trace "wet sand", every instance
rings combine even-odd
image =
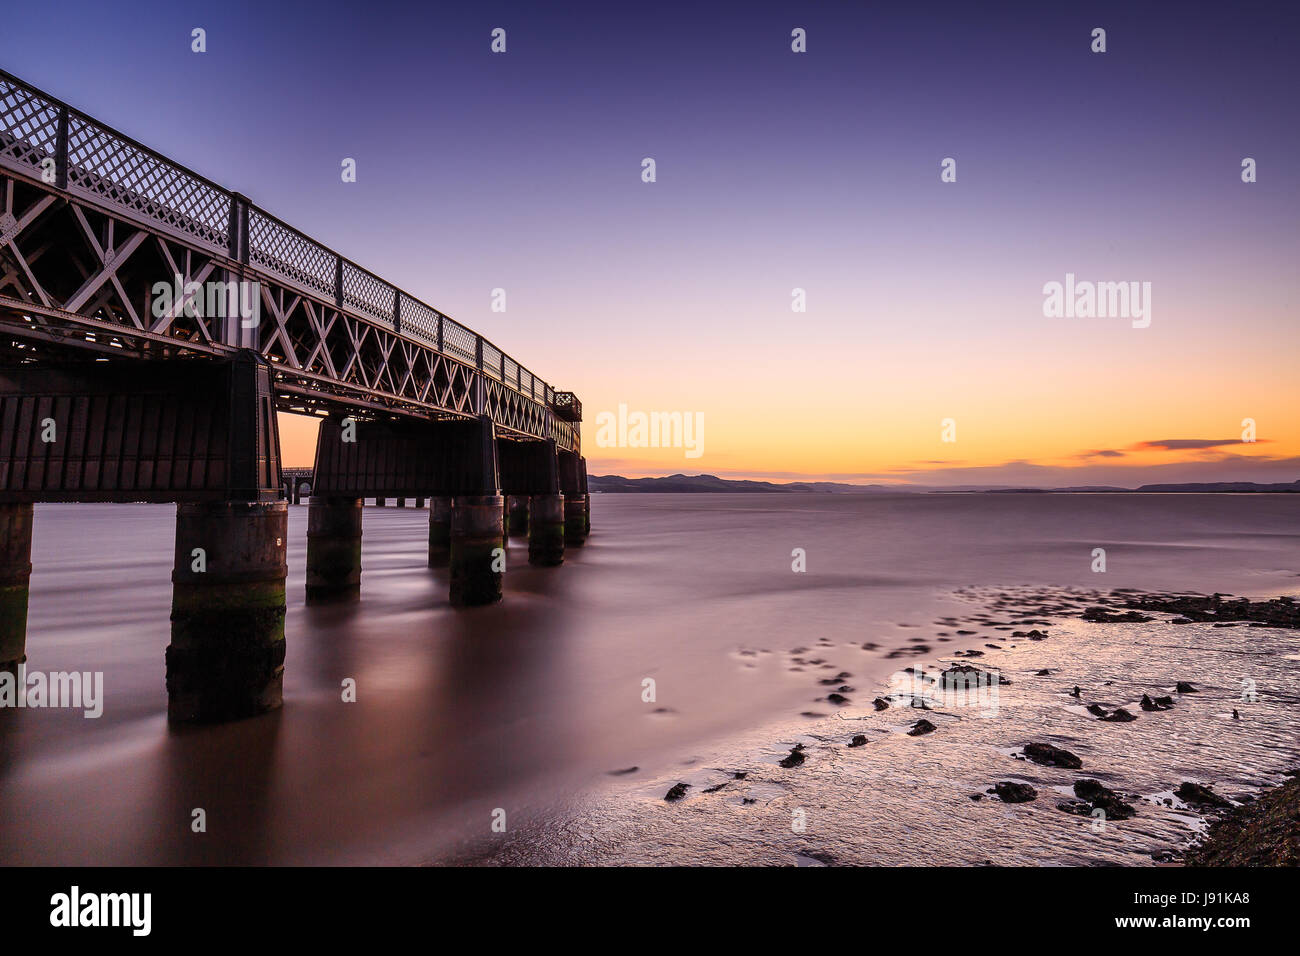
[[[773,654],[767,664],[808,674],[810,712],[692,752],[669,772],[639,779],[630,774],[575,809],[558,825],[521,829],[463,863],[566,865],[1146,865],[1175,862],[1219,811],[1188,798],[1197,783],[1238,806],[1286,779],[1282,772],[1300,764],[1300,631],[1286,628],[1173,622],[1177,614],[1155,614],[1144,623],[1091,623],[1080,619],[1083,610],[1104,601],[1119,607],[1128,595],[1074,590],[978,588],[961,592],[971,613],[935,621],[928,631],[954,652],[914,655],[906,665],[935,677],[946,667],[965,666],[1000,675],[996,694],[947,694],[898,671],[886,682],[861,681],[855,673],[872,672],[871,656],[897,662],[894,652],[865,650],[858,643],[826,641]],[[1079,799],[1074,784],[1098,780],[1134,812],[1129,819],[1109,819]],[[1026,761],[1023,747],[1030,742],[1048,743],[1080,758],[1078,770]],[[1035,795],[1026,802],[1004,802],[993,790],[1004,783],[1027,785]],[[1086,709],[1090,703],[1109,715],[1121,708],[1136,717],[1131,722],[1104,721]],[[846,681],[841,705],[827,703],[825,679]],[[1152,699],[1170,697],[1170,709],[1143,710],[1142,696]],[[933,732],[909,735],[920,719],[934,724]],[[928,709],[912,706],[918,688]]]

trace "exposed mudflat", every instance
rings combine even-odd
[[[792,668],[807,676],[809,716],[797,715],[682,756],[678,769],[651,777],[625,772],[542,828],[525,825],[501,837],[496,848],[463,861],[496,864],[865,865],[1145,865],[1176,861],[1219,810],[1189,800],[1205,791],[1238,806],[1285,779],[1282,772],[1300,763],[1300,630],[1249,623],[1170,623],[1181,616],[1148,609],[1141,623],[1094,623],[1081,619],[1089,606],[1120,613],[1136,593],[1052,588],[980,588],[958,592],[969,612],[918,628],[913,650],[823,640],[754,658],[763,666]],[[1131,811],[1099,812],[1074,789],[1078,780],[1098,781]],[[1021,751],[1029,743],[1049,744],[1079,758],[1079,769],[1027,761]],[[878,673],[882,658],[897,669],[889,680],[864,682],[854,674]],[[957,665],[967,684],[945,689],[941,672]],[[919,720],[931,722],[934,731],[915,732]],[[1135,719],[1105,720],[1120,709]],[[999,679],[970,681],[976,671]]]

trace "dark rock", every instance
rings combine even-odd
[[[1154,697],[1154,703],[1164,709],[1170,709],[1175,705],[1172,697],[1168,696]]]
[[[787,756],[780,761],[780,766],[787,768],[791,768],[802,764],[805,760],[805,756],[802,752],[804,748],[804,744],[796,744]]]
[[[850,747],[858,747],[866,745],[868,741],[865,735],[859,734],[854,736],[848,745]]]
[[[734,772],[734,779],[741,780],[747,778],[747,772]]]
[[[1111,722],[1130,722],[1137,719],[1134,715],[1122,708],[1118,708],[1112,713],[1107,716],[1100,718],[1102,721]]]
[[[850,699],[838,693],[832,693],[826,697],[827,701],[838,705],[842,705],[849,702]]]
[[[972,801],[981,801],[984,795],[980,793],[976,793],[974,794],[970,794],[969,797]]]
[[[1152,617],[1134,611],[1124,612],[1114,612],[1102,607],[1088,607],[1082,616],[1082,620],[1098,623],[1143,623],[1153,621]]]
[[[1105,814],[1107,819],[1122,820],[1131,818],[1136,812],[1132,807],[1122,801],[1119,795],[1096,780],[1087,779],[1078,781],[1074,785],[1074,790],[1077,796],[1090,803],[1088,814],[1099,807]]]
[[[1086,709],[1088,712],[1098,717],[1106,717],[1107,712],[1103,707],[1095,703],[1088,705]]]
[[[889,703],[882,698],[878,697],[873,700],[873,706],[878,711],[882,711],[889,708]]]
[[[1289,628],[1300,628],[1300,604],[1296,604],[1293,599],[1283,598],[1254,602],[1244,598],[1225,600],[1223,594],[1210,596],[1190,595],[1151,595],[1125,600],[1125,606],[1142,610],[1178,614],[1179,618],[1173,622],[1219,622],[1247,621],[1266,626]]]
[[[1042,669],[1037,672],[1035,676],[1048,676],[1052,673],[1050,669]]]
[[[1080,758],[1067,750],[1061,749],[1047,743],[1034,742],[1024,745],[1023,750],[1024,756],[1030,760],[1041,765],[1062,767],[1068,769],[1079,769],[1083,766]]]
[[[665,801],[674,801],[682,799],[685,795],[687,790],[691,785],[678,782],[667,793],[664,798]]]
[[[1179,681],[1176,685],[1176,692],[1180,694],[1197,693],[1198,691],[1193,685],[1187,682]]]
[[[1142,710],[1147,711],[1159,711],[1171,709],[1173,705],[1171,697],[1165,697],[1153,699],[1144,693],[1140,703]]]
[[[1228,808],[1232,806],[1230,802],[1203,785],[1185,781],[1174,791],[1175,796],[1187,804],[1217,808]]]
[[[712,793],[716,792],[720,790],[727,785],[727,781],[722,783],[708,788],[706,788],[702,791],[705,793]]]
[[[1034,800],[1038,792],[1030,785],[1007,781],[1003,781],[996,784],[994,789],[998,797],[1005,803],[1013,803],[1028,802]]]
[[[610,771],[609,774],[616,776],[625,775],[637,772],[639,770],[639,766],[634,766],[626,768]]]
[[[935,725],[925,719],[921,719],[916,721],[912,728],[907,732],[909,736],[918,736],[930,733],[936,729]]]

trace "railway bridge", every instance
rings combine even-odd
[[[573,393],[557,390],[493,343],[248,201],[9,74],[0,71],[0,668],[15,673],[24,659],[34,502],[176,502],[171,642],[165,653],[169,719],[218,722],[279,707],[284,663],[287,508],[309,493],[306,586],[310,602],[359,598],[363,498],[429,499],[429,564],[449,567],[451,604],[476,606],[501,599],[505,535],[527,533],[530,563],[554,566],[590,532],[586,471],[580,443],[581,404]],[[315,465],[307,475],[280,468],[279,410],[320,417]]]

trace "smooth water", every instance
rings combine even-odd
[[[531,569],[523,541],[512,541],[505,600],[495,607],[453,611],[447,604],[447,573],[426,568],[427,511],[366,508],[361,602],[345,606],[304,606],[306,506],[290,507],[288,645],[282,711],[215,728],[168,728],[163,655],[168,639],[174,507],[149,505],[37,505],[27,651],[29,671],[103,671],[106,703],[98,720],[70,710],[0,711],[0,863],[400,863],[491,858],[563,862],[674,861],[672,827],[656,832],[646,846],[586,843],[572,828],[612,787],[626,799],[652,791],[688,761],[814,709],[808,673],[789,659],[798,647],[834,646],[861,689],[898,668],[888,651],[920,642],[938,651],[939,618],[972,614],[970,588],[1137,588],[1274,596],[1300,593],[1300,495],[593,495],[593,536],[559,568]],[[768,861],[733,844],[707,859]],[[342,702],[344,679],[357,680],[358,702]],[[885,862],[869,843],[848,858]],[[792,572],[794,548],[806,551],[806,573]],[[193,811],[206,811],[206,833],[192,832]],[[1091,571],[1097,547],[1106,550],[1106,573]],[[491,830],[502,809],[512,841]],[[1069,645],[1057,641],[1049,653],[1070,661]],[[948,636],[945,653],[977,639]],[[910,830],[934,831],[919,814]],[[889,763],[883,746],[869,759]]]

